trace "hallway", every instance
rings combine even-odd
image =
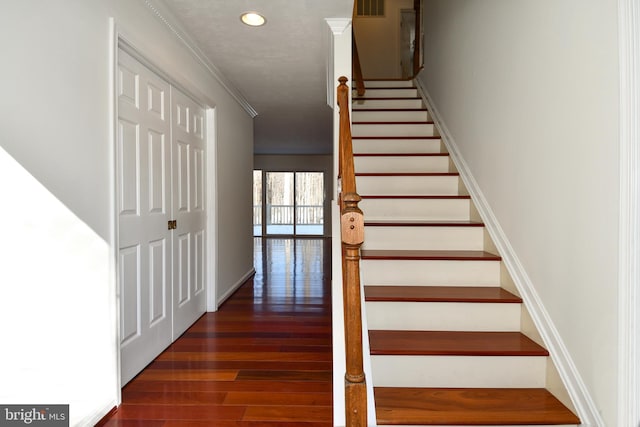
[[[330,239],[254,238],[254,259],[256,275],[245,283],[217,312],[205,314],[177,340],[123,389],[122,406],[107,420],[103,420],[103,426],[185,427],[191,426],[246,427],[298,426],[323,427],[332,426],[332,374],[330,273],[331,261]]]

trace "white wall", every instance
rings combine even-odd
[[[217,294],[219,303],[230,296],[230,292],[234,291],[253,271],[253,221],[252,217],[253,165],[253,127],[251,121],[241,110],[238,104],[230,104],[223,108],[217,108],[218,137],[217,142],[217,223]]]
[[[114,254],[113,151],[110,78],[113,69],[109,18],[114,16],[117,27],[140,52],[210,106],[215,106],[218,119],[217,129],[218,245],[218,285],[224,289],[252,269],[251,213],[252,120],[242,107],[151,11],[142,0],[71,0],[66,1],[34,0],[4,4],[0,15],[3,95],[0,99],[0,180],[0,196],[3,202],[0,221],[12,229],[1,238],[0,299],[0,325],[4,342],[0,362],[0,403],[71,403],[71,425],[90,425],[118,403],[118,390]]]
[[[325,192],[324,209],[325,214],[324,217],[324,236],[331,237],[331,205],[333,193],[333,184],[334,180],[333,165],[333,156],[329,155],[255,155],[253,167],[257,170],[262,170],[274,172],[284,172],[288,171],[305,172],[324,172],[324,187]]]
[[[385,15],[381,17],[355,17],[354,22],[354,29],[362,71],[365,79],[387,78],[401,78],[400,55],[400,31],[401,9],[413,9],[413,0],[385,0]]]
[[[425,68],[420,77],[460,151],[549,314],[607,426],[616,426],[617,315],[618,211],[618,83],[617,2],[602,0],[568,0],[549,2],[530,0],[425,0]]]

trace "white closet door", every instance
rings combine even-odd
[[[117,81],[118,111],[118,136],[117,155],[119,234],[119,272],[121,315],[120,327],[122,380],[123,385],[129,381],[172,342],[171,279],[171,234],[168,228],[171,212],[171,145],[170,132],[169,85],[154,73],[123,51],[119,51],[119,60]]]
[[[172,87],[171,92],[172,118],[173,178],[173,206],[174,218],[178,223],[173,235],[173,339],[177,338],[206,311],[205,276],[206,245],[205,238],[206,217],[205,182],[205,144],[204,109],[184,94]]]

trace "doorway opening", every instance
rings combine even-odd
[[[414,77],[414,56],[416,44],[416,10],[412,9],[400,9],[400,35],[401,79],[409,79]]]
[[[324,172],[277,172],[258,170],[253,171],[253,236],[322,236],[324,232],[324,203],[325,199]]]

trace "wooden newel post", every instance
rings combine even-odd
[[[346,363],[345,386],[346,427],[367,427],[367,407],[366,384],[363,366],[363,357],[360,274],[359,268],[360,260],[360,248],[364,240],[364,223],[363,214],[358,205],[361,199],[356,190],[348,96],[349,90],[346,77],[339,77],[338,104],[340,108],[340,142],[339,175],[341,186],[340,196],[342,259],[342,267],[345,333]]]
[[[346,415],[346,427],[366,427],[367,423],[366,404],[366,387],[363,363],[362,323],[361,318],[361,294],[359,264],[360,260],[360,248],[364,240],[364,221],[362,212],[358,207],[358,203],[361,199],[357,193],[343,194],[343,201],[344,207],[341,216],[342,248],[343,254],[343,279],[345,306],[345,336],[346,358],[345,391]]]

